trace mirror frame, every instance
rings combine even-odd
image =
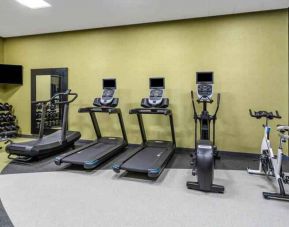
[[[44,68],[42,69],[31,69],[31,130],[31,134],[36,134],[40,133],[38,128],[37,130],[35,118],[36,120],[36,110],[35,106],[32,102],[36,100],[36,76],[58,75],[62,77],[61,83],[61,87],[64,92],[68,89],[68,68]],[[56,129],[45,129],[43,134],[48,134],[52,133],[56,131]],[[67,97],[64,101],[66,101]]]

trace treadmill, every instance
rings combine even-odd
[[[96,98],[93,103],[94,107],[79,108],[79,113],[89,113],[92,121],[93,125],[97,138],[95,141],[83,146],[79,148],[59,156],[55,158],[55,164],[60,165],[63,163],[67,163],[75,165],[83,166],[84,169],[91,169],[95,168],[102,163],[108,159],[122,151],[126,147],[128,143],[122,115],[121,110],[117,107],[119,99],[113,97],[116,89],[116,79],[103,79],[103,93],[101,98]],[[123,138],[115,137],[102,137],[96,116],[96,113],[100,113],[117,114],[119,120]]]
[[[70,89],[65,92],[56,94],[49,100],[32,102],[32,104],[42,104],[42,110],[40,127],[38,139],[36,140],[26,142],[16,143],[11,142],[10,144],[6,146],[6,151],[9,155],[8,154],[8,158],[13,160],[18,161],[26,162],[38,157],[45,156],[58,152],[62,151],[69,147],[74,147],[74,144],[81,136],[80,132],[74,131],[67,131],[68,125],[68,118],[69,104],[75,101],[78,96],[76,93],[72,93]],[[44,136],[44,129],[46,113],[47,105],[50,103],[64,105],[64,109],[61,129],[51,134]],[[69,95],[70,96],[74,97],[70,100],[68,100]]]
[[[164,82],[164,78],[150,78],[150,98],[142,98],[141,104],[142,108],[131,109],[129,113],[137,115],[139,125],[143,143],[122,159],[118,162],[113,164],[113,169],[117,174],[121,170],[125,170],[129,172],[134,172],[145,173],[151,178],[155,178],[159,176],[174,153],[176,145],[172,111],[166,107],[170,106],[169,105],[169,98],[163,98],[164,89],[165,87]],[[142,116],[144,114],[156,114],[168,116],[170,121],[171,133],[172,137],[172,141],[156,140],[147,140]]]

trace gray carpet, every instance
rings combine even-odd
[[[3,206],[1,200],[0,201],[0,226],[3,227],[13,227],[13,225],[11,221],[6,212],[6,211]]]
[[[42,173],[0,175],[0,194],[4,205],[11,219],[16,227],[46,227],[57,226],[61,227],[112,226],[126,227],[147,226],[153,227],[168,226],[176,226],[189,227],[193,226],[236,227],[270,227],[274,226],[283,227],[288,226],[288,218],[289,203],[265,200],[262,196],[262,191],[275,191],[275,185],[269,180],[261,176],[248,175],[245,171],[223,170],[217,170],[215,176],[215,183],[226,185],[226,190],[224,194],[213,194],[189,190],[185,188],[186,181],[192,180],[191,171],[187,169],[168,169],[155,181],[145,179],[140,175],[131,176],[123,173],[117,174],[109,170],[102,170],[88,173],[76,171],[64,172],[65,171]]]

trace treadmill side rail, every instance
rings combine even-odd
[[[131,114],[156,114],[171,115],[172,113],[173,112],[169,109],[165,108],[134,108],[136,109],[132,109],[128,112]]]
[[[173,144],[172,146],[167,148],[167,152],[166,152],[160,156],[160,157],[148,170],[148,176],[154,178],[154,177],[158,177],[162,172],[165,167],[171,158],[174,154],[175,147]],[[172,150],[172,152],[168,151],[171,150]]]

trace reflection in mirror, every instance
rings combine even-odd
[[[31,101],[41,101],[48,100],[56,94],[67,90],[67,68],[61,69],[38,69],[32,70],[31,91]],[[44,133],[49,134],[55,131],[61,127],[62,121],[63,106],[56,103],[49,103],[46,107],[46,111],[44,125]],[[41,119],[42,115],[42,105],[38,104],[36,105],[32,104],[31,107],[31,134],[37,134],[40,128]],[[65,101],[64,99],[59,101]]]
[[[43,75],[41,76],[36,76],[36,101],[41,101],[50,99],[51,95],[51,88],[50,90],[51,82],[51,76],[49,75]]]
[[[41,101],[50,99],[53,96],[61,91],[61,77],[57,75],[45,75],[37,76],[36,74],[36,101]]]

